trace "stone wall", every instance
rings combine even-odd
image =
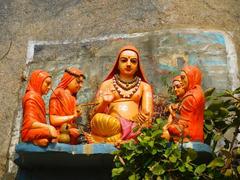
[[[225,45],[216,47],[219,51],[212,51],[218,53],[226,52],[220,55],[224,59],[217,59],[217,65],[227,65],[228,54],[238,60],[235,53],[240,54],[240,1],[236,0],[193,0],[124,0],[120,1],[116,0],[103,0],[99,1],[89,0],[23,0],[19,1],[15,0],[0,0],[0,61],[0,98],[1,102],[0,107],[0,142],[1,146],[0,151],[0,177],[11,178],[11,174],[7,173],[9,168],[7,163],[11,137],[14,137],[13,130],[15,126],[17,117],[21,118],[21,113],[18,115],[21,96],[20,88],[24,87],[23,78],[23,73],[27,67],[26,62],[28,55],[28,47],[31,40],[36,42],[41,41],[51,42],[62,41],[80,42],[84,39],[90,39],[94,37],[104,37],[117,34],[124,34],[141,33],[157,31],[167,31],[170,29],[189,29],[214,30],[210,32],[220,31],[226,33],[228,37],[233,43],[232,49],[236,49],[236,52],[228,51]],[[61,53],[67,55],[69,50],[76,48],[73,44],[72,47],[58,49],[48,46],[45,53],[57,51],[50,55],[52,59],[56,58],[54,54],[59,58]],[[117,49],[120,45],[115,45],[108,51],[103,53],[110,53],[108,59],[114,58]],[[225,79],[226,84],[222,83],[224,86],[230,82],[229,86],[233,86],[235,80]],[[43,56],[44,48],[36,49]],[[35,58],[42,58],[35,53]],[[213,60],[209,59],[209,66]],[[78,50],[75,54],[82,53]],[[140,48],[142,44],[137,44]],[[239,67],[235,63],[234,67]],[[227,76],[223,75],[223,80]]]

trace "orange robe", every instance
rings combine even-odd
[[[179,109],[180,116],[175,118],[178,119],[172,123],[172,124],[168,126],[168,130],[171,136],[180,137],[182,133],[184,138],[184,139],[188,139],[185,141],[199,141],[203,142],[204,140],[203,125],[204,127],[204,110],[205,100],[203,91],[200,85],[201,83],[201,74],[200,70],[196,67],[191,66],[187,66],[183,68],[183,70],[186,74],[188,78],[188,89],[185,95],[183,96]]]
[[[35,122],[45,123],[46,125],[46,115],[45,104],[42,98],[41,90],[42,84],[45,79],[50,76],[48,73],[41,70],[37,70],[32,73],[32,74],[29,81],[26,92],[25,96],[24,96],[22,101],[23,111],[23,122],[21,131],[21,135],[22,141],[26,142],[30,142],[37,139],[48,138],[48,140],[51,136],[48,128],[32,128],[32,124]]]
[[[65,72],[57,88],[55,89],[53,94],[51,95],[49,107],[49,111],[50,115],[64,116],[73,115],[77,104],[76,97],[70,94],[69,92],[65,90],[70,82],[75,78],[71,75]],[[70,134],[70,139],[71,137],[70,144],[77,144],[77,140],[78,136],[75,136],[71,134],[71,129],[76,129],[77,127],[76,121],[74,119],[67,123],[70,125],[70,130],[69,128]],[[73,68],[70,70],[79,75],[82,75],[82,72],[79,70],[75,68]],[[59,134],[61,126],[55,126],[55,127]]]

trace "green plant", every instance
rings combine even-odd
[[[163,116],[155,120],[151,128],[147,128],[143,129],[141,134],[137,138],[137,143],[131,141],[121,146],[119,150],[115,152],[115,167],[112,171],[112,175],[113,179],[213,179],[228,178],[239,179],[240,167],[235,157],[240,154],[240,148],[235,148],[234,145],[237,136],[240,123],[240,100],[237,96],[240,91],[240,87],[234,91],[227,90],[224,93],[213,95],[214,89],[210,89],[205,92],[206,99],[205,120],[205,141],[213,148],[214,159],[208,164],[197,164],[195,160],[197,156],[195,151],[191,149],[184,149],[179,145],[167,141],[161,138],[162,128],[166,121],[166,117]],[[230,140],[226,139],[224,135],[228,129],[233,127],[235,128],[234,137]],[[220,140],[225,142],[225,145],[217,151],[217,144]]]

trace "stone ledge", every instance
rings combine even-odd
[[[54,144],[50,144],[46,147],[41,147],[28,143],[21,143],[16,146],[16,150],[17,156],[14,162],[20,167],[30,168],[37,167],[49,167],[47,168],[56,167],[67,167],[100,166],[111,166],[112,164],[113,155],[111,153],[117,149],[113,145],[109,144],[97,144],[75,145],[62,144],[60,143]]]

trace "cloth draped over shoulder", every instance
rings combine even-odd
[[[25,94],[22,100],[23,114],[23,122],[21,132],[22,140],[24,141],[28,141],[28,139],[27,135],[29,130],[34,122],[37,122],[46,123],[46,113],[44,100],[42,98],[42,93],[41,91],[42,85],[44,81],[47,77],[51,77],[50,74],[42,70],[35,70],[31,75],[29,80]]]
[[[57,115],[62,116],[69,115],[73,115],[74,113],[75,108],[77,104],[76,99],[76,95],[71,95],[71,93],[66,91],[67,88],[70,83],[75,77],[67,72],[65,72],[60,82],[57,87],[52,94],[50,98],[50,100],[49,111],[50,115]],[[79,76],[83,75],[83,73],[78,69],[73,67],[69,69],[69,71]]]

